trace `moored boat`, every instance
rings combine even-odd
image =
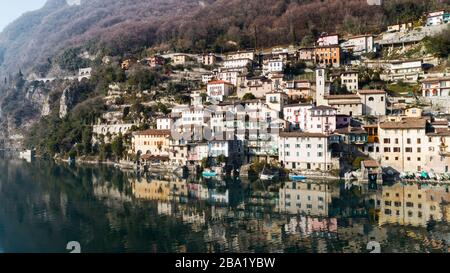
[[[297,174],[289,174],[289,178],[292,180],[296,181],[301,180],[305,180],[306,178],[306,176]]]

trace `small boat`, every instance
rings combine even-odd
[[[272,180],[275,176],[276,175],[270,174],[265,172],[265,165],[260,175],[260,180]]]
[[[217,173],[209,169],[207,169],[202,172],[202,176],[206,178],[216,177],[217,175]]]
[[[289,178],[292,180],[296,181],[301,180],[305,180],[306,178],[307,177],[303,175],[293,174],[289,174]]]
[[[448,173],[444,173],[442,174],[443,180],[449,180],[450,179],[450,175]]]
[[[429,179],[434,180],[436,179],[436,175],[432,172],[429,172],[428,175]]]
[[[416,173],[415,176],[416,179],[422,179],[423,178],[421,173]]]
[[[442,175],[440,175],[436,173],[435,176],[436,176],[436,180],[438,181],[442,181],[443,179]]]
[[[261,180],[272,180],[275,176],[273,175],[265,174],[261,174],[260,177]]]

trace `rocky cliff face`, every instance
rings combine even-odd
[[[41,117],[50,115],[50,110],[49,91],[44,88],[45,87],[40,86],[36,87],[37,86],[31,86],[27,89],[26,93],[25,98],[30,102],[36,106],[34,107],[38,110],[40,118]]]
[[[22,85],[16,85],[12,84],[9,86],[4,85],[0,87],[1,91],[4,95],[0,100],[0,139],[5,139],[11,148],[20,148],[21,141],[27,133],[29,129],[43,117],[50,116],[54,110],[58,111],[60,107],[59,100],[64,101],[65,108],[64,115],[65,117],[71,106],[70,88],[66,88],[68,84],[63,82],[56,81],[47,83],[39,82],[28,82],[24,81]],[[67,90],[65,93],[61,90]],[[60,96],[64,93],[63,97]]]

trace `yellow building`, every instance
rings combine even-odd
[[[154,180],[149,181],[142,179],[141,181],[135,180],[131,181],[133,195],[135,198],[149,200],[168,201],[173,200],[174,197],[179,196],[188,196],[188,190],[186,182],[181,180],[174,181]]]
[[[132,147],[133,153],[144,155],[144,154],[152,156],[169,156],[169,139],[171,135],[171,130],[160,130],[150,129],[143,131],[134,133],[132,140]]]
[[[400,183],[390,187],[383,187],[381,204],[380,219],[379,221],[380,225],[391,223],[403,225],[420,226],[426,226],[429,220],[441,221],[447,218],[448,210],[448,205],[446,205],[450,199],[450,194],[443,188],[429,188],[421,187],[418,185],[403,185]]]

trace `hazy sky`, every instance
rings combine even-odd
[[[22,15],[23,13],[41,8],[47,0],[3,0],[0,4],[0,32],[10,23]]]

